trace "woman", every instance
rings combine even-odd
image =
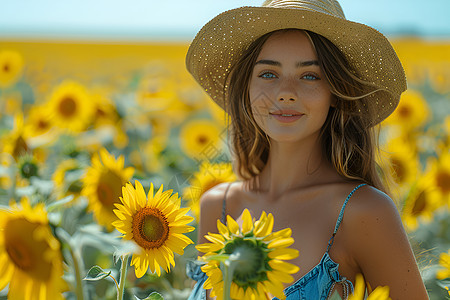
[[[375,30],[362,24],[347,21],[337,1],[266,1],[262,7],[244,7],[222,13],[204,26],[193,41],[187,55],[187,68],[209,95],[230,115],[232,148],[235,169],[242,180],[217,186],[202,195],[199,228],[199,242],[205,242],[204,234],[216,231],[216,222],[227,214],[236,219],[246,207],[255,216],[264,211],[273,213],[276,222],[274,230],[290,227],[295,242],[291,247],[300,250],[300,256],[291,262],[301,268],[295,276],[296,282],[285,289],[286,299],[327,299],[336,289],[344,299],[352,292],[356,274],[361,273],[369,287],[389,286],[391,299],[428,299],[427,295],[396,207],[389,197],[378,172],[379,168],[375,160],[377,147],[373,128],[394,110],[406,85],[403,69],[394,51],[387,40]],[[206,293],[200,288],[206,276],[198,269],[190,275],[198,281],[190,299],[205,299]]]

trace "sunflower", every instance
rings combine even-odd
[[[128,182],[122,190],[121,204],[115,204],[116,208],[114,212],[119,219],[113,222],[114,227],[123,234],[122,239],[131,240],[137,244],[138,248],[137,252],[133,254],[131,265],[135,265],[135,271],[136,277],[140,278],[147,272],[148,268],[159,276],[161,275],[160,266],[168,273],[171,266],[175,266],[174,256],[173,252],[182,255],[186,246],[193,243],[191,239],[185,236],[184,233],[193,231],[194,227],[186,225],[195,219],[186,215],[190,208],[180,208],[180,200],[177,193],[172,195],[172,190],[163,191],[163,185],[154,195],[154,188],[152,183],[147,198],[143,188],[139,181],[135,181],[135,188]]]
[[[237,178],[232,169],[232,165],[229,163],[222,163],[212,164],[206,161],[200,165],[199,171],[193,174],[189,181],[190,186],[184,189],[183,194],[183,199],[188,200],[188,205],[196,218],[198,218],[200,209],[199,204],[199,200],[203,193],[215,186],[221,183],[226,182],[231,182],[236,180]]]
[[[9,91],[7,92],[2,95],[1,112],[4,115],[15,115],[23,112],[23,98],[21,93],[20,92],[12,91],[13,92]]]
[[[182,128],[180,133],[181,145],[182,150],[189,156],[195,159],[210,159],[220,154],[220,139],[221,131],[214,121],[207,120],[195,120],[191,121]]]
[[[39,136],[49,132],[52,127],[50,118],[48,114],[48,107],[44,105],[36,105],[29,110],[25,125],[30,133],[31,137]]]
[[[105,125],[114,125],[118,121],[119,117],[118,113],[114,104],[110,99],[99,93],[95,93],[92,95],[92,99],[94,106],[94,119],[93,117],[95,127],[99,127]]]
[[[152,136],[165,137],[169,136],[170,135],[171,125],[172,120],[165,115],[166,114],[163,115],[159,113],[151,113],[146,116],[147,117],[152,129]]]
[[[436,275],[437,279],[442,280],[448,278],[450,278],[450,251],[449,249],[448,253],[442,253],[440,254],[439,265],[444,269],[439,270]]]
[[[361,274],[357,274],[356,276],[355,283],[355,289],[353,294],[349,296],[348,300],[364,300],[362,299],[371,300],[392,300],[389,296],[389,287],[387,286],[381,286],[377,287],[369,294],[367,298],[365,298],[365,285],[363,276]]]
[[[147,110],[152,111],[166,111],[176,99],[176,88],[173,81],[166,79],[162,79],[158,76],[150,76],[147,78],[142,79],[139,85],[138,90],[136,94],[136,101],[139,106]]]
[[[39,164],[36,158],[31,155],[27,154],[20,157],[20,158],[17,165],[18,166],[19,174],[21,178],[29,180],[30,178],[34,176],[38,176],[39,170]]]
[[[20,77],[22,73],[23,69],[24,62],[22,56],[16,51],[5,50],[0,52],[0,88],[5,88],[10,86],[16,82]]]
[[[430,159],[429,163],[429,170],[424,176],[430,179],[435,187],[437,188],[441,196],[442,202],[443,205],[447,204],[450,208],[450,154],[448,151],[441,154],[439,158],[435,159]]]
[[[153,137],[147,141],[143,147],[143,153],[145,157],[143,164],[148,172],[156,173],[161,171],[164,166],[164,161],[162,158],[162,152],[167,146],[167,136],[158,135]]]
[[[406,198],[402,211],[401,217],[407,229],[412,231],[418,228],[420,219],[427,222],[431,221],[435,210],[439,207],[440,200],[438,191],[426,177],[421,177],[417,183],[412,187]]]
[[[126,128],[123,121],[121,120],[120,120],[115,124],[114,129],[114,136],[113,143],[116,148],[121,149],[125,148],[128,144],[129,142],[129,138],[126,132]]]
[[[450,152],[450,115],[444,119],[442,126],[444,132],[443,133],[443,138],[438,141],[438,151],[439,155],[441,153]]]
[[[70,195],[74,196],[73,200],[76,200],[81,194],[83,186],[83,183],[80,177],[82,169],[81,165],[77,160],[73,159],[69,159],[60,163],[53,174],[52,178],[55,184],[55,188],[56,192],[58,198],[62,198]]]
[[[67,285],[62,278],[63,274],[63,263],[59,242],[52,234],[48,223],[47,214],[42,203],[32,208],[25,198],[19,205],[12,203],[9,210],[1,209],[0,213],[0,291],[9,283],[8,299],[14,300],[39,299],[64,299],[61,293],[67,289]]]
[[[419,159],[415,150],[413,146],[404,139],[400,138],[396,138],[390,140],[387,145],[388,156],[393,170],[393,177],[396,183],[402,186],[408,186],[417,179],[418,173],[420,169]]]
[[[289,283],[295,281],[291,275],[299,271],[298,266],[282,261],[296,258],[299,254],[298,250],[286,248],[295,242],[291,236],[292,230],[288,228],[272,233],[274,221],[273,215],[262,212],[260,219],[253,223],[251,213],[246,208],[242,215],[243,224],[241,228],[232,217],[227,216],[227,227],[218,220],[217,225],[219,234],[210,233],[204,237],[212,243],[201,244],[196,246],[197,251],[206,253],[200,258],[208,262],[200,268],[206,273],[208,277],[204,284],[204,289],[212,289],[211,297],[216,296],[218,300],[223,299],[224,282],[220,262],[214,258],[222,255],[242,257],[232,276],[230,295],[232,299],[264,299],[269,293],[284,300],[283,283]]]
[[[428,105],[421,93],[415,90],[408,90],[402,94],[399,104],[395,111],[383,122],[386,124],[390,124],[399,125],[403,128],[408,131],[421,126],[429,119],[430,115],[430,110]]]
[[[92,118],[94,111],[94,107],[92,103],[91,98],[85,87],[78,83],[73,81],[65,81],[56,87],[51,95],[48,103],[49,111],[52,117],[52,122],[61,129],[66,129],[70,132],[79,132],[85,130]]]
[[[17,162],[21,156],[32,153],[32,149],[30,148],[29,141],[29,136],[24,125],[24,122],[22,113],[18,113],[14,119],[14,127],[12,131],[8,134],[2,138],[2,142],[3,146],[2,152],[9,153]]]
[[[117,219],[113,212],[114,204],[119,202],[119,198],[121,195],[121,189],[123,185],[130,180],[134,172],[134,168],[130,167],[124,168],[124,159],[121,155],[116,161],[113,155],[109,154],[106,149],[102,148],[99,155],[95,154],[92,158],[92,166],[88,168],[85,175],[82,180],[83,186],[82,194],[88,198],[89,204],[89,210],[93,212],[98,223],[104,226],[109,230],[113,230],[112,222]]]

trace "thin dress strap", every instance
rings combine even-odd
[[[328,243],[327,249],[326,252],[328,252],[332,245],[334,241],[334,238],[338,230],[343,218],[345,208],[350,198],[351,198],[355,191],[356,191],[361,187],[366,185],[365,183],[359,185],[352,190],[345,200],[343,204],[339,215],[337,220],[333,234]]]
[[[229,189],[232,183],[231,181],[228,185],[224,194],[222,210],[222,214],[221,221],[223,224],[226,224],[226,197]]]

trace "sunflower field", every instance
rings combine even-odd
[[[267,235],[263,256],[273,265],[274,272],[266,275],[267,285],[254,284],[262,291],[272,288],[280,295],[280,281],[295,272],[295,266],[279,261],[297,256],[295,250],[266,250],[281,245],[289,244],[290,232],[271,233],[271,213],[263,214],[254,224],[247,210],[241,229],[230,217],[227,227],[218,221],[218,234],[209,233],[210,244],[196,245],[200,195],[215,185],[238,179],[233,172],[228,145],[226,114],[207,97],[183,66],[188,43],[121,43],[9,41],[0,41],[0,299],[119,299],[119,295],[125,299],[187,299],[194,283],[186,274],[186,267],[202,252],[218,251],[230,232],[254,233],[253,239]],[[391,40],[404,66],[409,89],[403,94],[397,109],[381,126],[382,154],[391,167],[395,185],[392,192],[415,254],[431,300],[449,298],[450,274],[450,58],[450,41],[399,38]],[[221,275],[216,261],[207,259],[206,268],[212,277]],[[246,294],[232,283],[231,293],[240,297]],[[235,239],[231,242],[238,244],[246,241]]]

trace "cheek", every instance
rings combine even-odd
[[[305,97],[305,105],[307,105],[311,110],[318,111],[328,111],[328,110],[332,103],[332,97],[330,92],[328,89],[318,88],[316,89],[311,89],[309,92],[310,97]]]
[[[265,90],[261,87],[251,83],[249,89],[249,94],[252,111],[255,120],[260,127],[264,126],[268,116],[269,110],[271,106],[269,91]]]

